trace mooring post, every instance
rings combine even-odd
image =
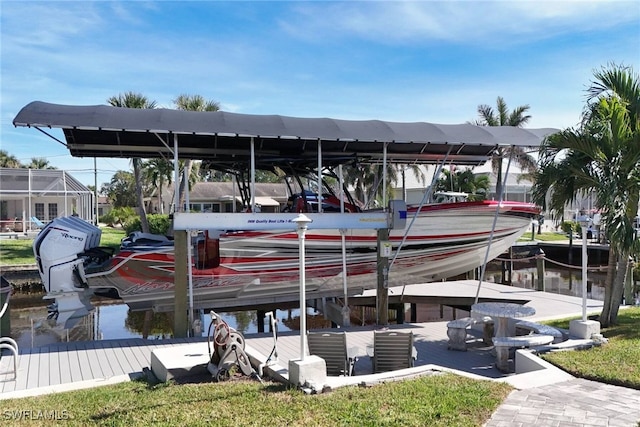
[[[574,234],[573,228],[570,229],[569,242],[568,260],[568,264],[570,265],[573,265],[573,232]]]
[[[405,322],[405,304],[401,303],[399,303],[396,308],[396,318],[397,324],[404,324]]]
[[[536,258],[537,276],[537,291],[545,291],[545,265],[544,254],[541,249],[542,255],[538,255]]]
[[[469,270],[470,271],[466,272],[466,276],[467,280],[476,280],[478,279],[477,274],[477,269],[473,268],[475,269]]]
[[[508,273],[509,281],[508,283],[510,286],[513,285],[513,261],[514,257],[513,252],[513,246],[511,246],[508,252],[509,256],[508,267]]]
[[[257,332],[260,333],[264,333],[265,329],[264,324],[266,314],[264,310],[257,310],[257,320],[256,318],[257,326]]]

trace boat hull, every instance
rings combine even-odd
[[[394,249],[390,261],[388,286],[438,281],[473,270],[507,250],[531,224],[531,218],[539,212],[532,205],[517,203],[503,203],[496,219],[497,202],[466,202],[427,206],[420,210],[409,209],[410,230],[392,230],[389,237]],[[235,232],[221,235],[219,241],[219,257],[214,268],[200,268],[197,255],[193,257],[191,287],[193,291],[194,308],[228,309],[250,305],[255,306],[297,301],[299,297],[299,241],[297,233],[290,231],[271,231],[267,232]],[[342,233],[338,230],[309,230],[306,235],[306,294],[308,299],[358,294],[367,289],[375,289],[378,283],[377,262],[377,234],[375,230],[345,230],[344,246],[347,279],[343,281]],[[90,288],[112,288],[133,309],[173,310],[174,297],[174,260],[172,247],[137,247],[117,253],[101,270],[86,275]]]

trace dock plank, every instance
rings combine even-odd
[[[39,365],[40,353],[40,349],[33,349],[29,357],[27,382],[25,388],[36,388],[39,386],[40,378]]]
[[[59,358],[59,351],[51,351],[49,357],[48,365],[49,379],[49,385],[57,385],[61,383],[61,372]],[[42,357],[41,360],[45,360]]]
[[[31,350],[27,351],[19,355],[18,364],[18,375],[15,381],[9,382],[11,383],[6,383],[3,392],[15,391],[16,390],[26,389],[27,385],[27,381],[29,369],[30,358]]]
[[[78,357],[78,361],[80,370],[82,376],[82,380],[85,381],[101,377],[102,376],[94,376],[94,373],[91,368],[88,356],[86,350],[82,348],[75,351]]]
[[[15,386],[15,381],[13,373],[14,363],[14,356],[9,354],[7,350],[4,355],[0,356],[0,393],[4,392],[5,389],[9,390],[10,388],[12,391]],[[18,365],[16,369],[20,369]],[[19,359],[15,361],[18,363]]]
[[[139,345],[128,347],[131,353],[132,360],[135,360],[140,372],[144,368],[148,368],[150,365],[150,355],[152,350],[154,346],[148,342],[142,341],[138,343]]]
[[[54,351],[57,355],[59,363],[60,384],[65,384],[70,383],[73,381],[71,372],[72,370],[69,351],[59,349]]]
[[[88,341],[85,349],[93,375],[95,376],[99,376],[99,378],[105,378],[107,375],[103,366],[101,362],[101,351],[100,351],[96,341]]]
[[[105,341],[101,341],[100,344],[101,351],[104,355],[104,359],[108,362],[113,377],[114,376],[122,375],[125,371],[118,359],[116,353],[114,349],[111,345],[108,345]]]
[[[51,361],[51,352],[47,351],[47,349],[43,348],[40,353],[40,357],[38,359],[38,387],[49,385],[51,384],[51,378],[50,376],[52,368],[57,369],[57,366],[52,366]]]
[[[79,382],[84,380],[81,369],[79,369],[80,365],[80,361],[78,355],[77,348],[77,344],[73,343],[70,343],[70,347],[68,353],[69,368],[70,368],[72,382]]]
[[[201,342],[206,349],[206,338],[189,338],[158,340],[143,340],[138,338],[89,342],[57,343],[34,349],[21,349],[18,359],[18,376],[16,381],[6,381],[7,375],[0,375],[0,397],[45,386],[65,385],[85,380],[101,380],[105,378],[125,376],[135,372],[139,372],[150,364],[150,354],[155,349],[187,343]],[[480,375],[489,378],[499,378],[505,375],[493,367],[495,359],[481,341],[469,343],[469,352],[447,351],[446,318],[442,321],[397,325],[390,325],[389,329],[413,331],[415,335],[415,345],[418,352],[417,366],[432,364]],[[480,298],[499,299],[502,295],[507,299],[517,297],[531,301],[527,304],[537,309],[537,314],[529,319],[538,321],[554,317],[567,317],[581,313],[582,298],[535,291],[490,283],[484,283]],[[357,326],[339,329],[348,332],[348,345],[357,347],[359,359],[356,365],[356,374],[371,371],[371,361],[366,352],[366,347],[373,342],[373,326]],[[300,358],[300,338],[298,332],[281,332],[278,339],[278,360],[280,365],[287,368],[289,360]],[[475,295],[477,281],[462,281],[444,286],[428,286],[419,290],[424,293],[450,295],[466,294]],[[245,335],[246,343],[266,358],[273,350],[273,336],[269,333]],[[601,301],[588,300],[588,311],[593,312],[602,309]],[[0,360],[0,368],[12,362],[10,357],[3,356]],[[406,293],[419,294],[417,290],[408,288]],[[460,317],[469,315],[462,310],[458,310]]]
[[[90,358],[93,358],[100,368],[102,372],[103,378],[107,379],[114,376],[114,372],[111,364],[108,359],[107,354],[101,346],[97,345],[91,350]]]
[[[101,378],[101,379],[106,377],[104,370],[100,362],[100,358],[99,353],[93,345],[85,349],[85,351],[88,359],[92,374],[94,378]]]
[[[135,369],[130,363],[124,351],[123,346],[119,346],[115,347],[112,347],[115,357],[118,361],[121,367],[122,373],[130,373],[135,371]]]

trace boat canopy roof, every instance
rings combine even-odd
[[[63,105],[34,101],[23,107],[13,121],[14,126],[62,129],[70,154],[79,157],[131,157],[150,158],[173,155],[174,136],[177,136],[179,157],[205,160],[229,167],[241,163],[247,164],[250,158],[250,141],[254,141],[256,165],[273,165],[281,162],[317,162],[318,148],[320,143],[324,165],[330,166],[354,160],[380,162],[386,145],[387,161],[395,163],[439,163],[446,157],[448,162],[460,165],[478,165],[486,161],[498,146],[537,147],[546,136],[558,130],[549,128],[531,129],[503,126],[499,127],[479,126],[471,124],[438,124],[423,122],[393,122],[377,120],[344,120],[328,118],[304,118],[275,115],[258,115],[223,112],[201,112],[167,109],[131,109],[104,105],[84,106]]]

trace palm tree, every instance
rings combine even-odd
[[[173,102],[176,108],[180,110],[197,111],[219,111],[221,105],[217,102],[212,100],[206,100],[200,95],[194,95],[180,94]],[[187,189],[187,183],[184,177],[186,175],[191,182],[192,178],[192,174],[193,164],[192,160],[189,159],[185,161],[184,168],[185,173],[181,174],[181,178],[179,186],[179,196],[180,206],[184,206],[185,196]]]
[[[355,162],[347,166],[343,170],[345,186],[352,188],[355,199],[363,203],[364,207],[370,205],[370,193],[372,188],[374,193],[377,188],[379,169],[377,165],[366,163]]]
[[[180,194],[180,206],[184,206],[185,201],[186,197],[186,191],[187,186],[184,184],[185,170],[187,171],[188,181],[187,179],[188,189],[192,188],[196,183],[202,180],[202,175],[200,169],[203,161],[195,161],[187,159],[188,160],[179,160],[178,164],[179,168],[178,170],[181,181]],[[175,192],[174,195],[175,198]]]
[[[145,96],[141,94],[129,91],[110,98],[106,101],[111,105],[116,107],[135,108],[145,109],[146,108],[151,109],[156,107],[156,101],[151,101]],[[135,181],[135,188],[136,196],[141,223],[142,231],[148,233],[149,231],[149,227],[144,204],[141,168],[141,162],[140,158],[132,158]]]
[[[343,170],[345,186],[353,188],[355,199],[361,201],[365,206],[369,206],[376,201],[382,196],[382,192],[383,164],[374,164],[355,162],[346,166]],[[388,198],[392,195],[392,185],[397,185],[400,176],[404,179],[404,174],[406,170],[410,170],[418,180],[423,184],[425,183],[425,176],[423,171],[418,164],[400,165],[393,164],[387,166]]]
[[[172,183],[174,168],[172,161],[164,158],[154,158],[143,163],[142,167],[144,179],[152,186],[155,188],[157,195],[159,210],[159,214],[164,214],[164,206],[162,196],[162,192],[166,184],[168,185]]]
[[[9,168],[18,168],[23,167],[21,163],[14,155],[10,155],[6,150],[0,150],[0,167]]]
[[[136,202],[136,198],[132,196],[135,194],[135,180],[131,172],[125,171],[117,171],[112,177],[109,183],[103,185],[101,189],[101,193],[107,196],[114,208],[132,207]]]
[[[623,293],[630,256],[640,254],[640,242],[636,237],[633,222],[638,213],[638,204],[640,200],[640,113],[640,78],[631,68],[614,65],[593,73],[596,78],[588,90],[589,95],[581,126],[577,129],[566,129],[547,138],[540,149],[540,166],[533,189],[534,201],[548,208],[557,218],[562,215],[565,204],[574,200],[577,195],[596,194],[596,205],[602,210],[602,223],[610,243],[610,255],[605,290],[605,301],[599,322],[605,327],[616,323],[619,306]]]
[[[474,175],[472,169],[465,169],[463,170],[457,170],[453,173],[447,170],[443,170],[441,178],[436,182],[435,191],[451,191],[468,193],[470,196],[470,200],[485,200],[490,187],[490,181],[488,176],[484,175]]]
[[[49,161],[45,158],[41,157],[32,157],[30,163],[26,165],[24,165],[25,168],[34,169],[57,169],[54,167],[49,165]]]
[[[494,111],[493,107],[485,104],[479,105],[477,109],[480,119],[473,122],[477,125],[482,126],[508,126],[521,127],[527,123],[532,116],[524,114],[530,109],[529,105],[519,106],[510,112],[503,98],[499,96],[496,103],[497,111]],[[536,171],[537,163],[535,159],[527,153],[525,149],[521,147],[510,146],[512,147],[499,147],[494,153],[491,160],[491,166],[493,171],[496,175],[496,194],[499,195],[502,191],[502,159],[511,157],[520,167],[524,173]]]

